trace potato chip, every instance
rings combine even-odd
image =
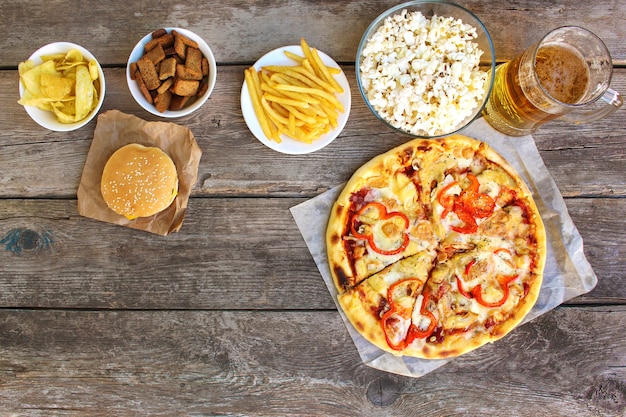
[[[73,50],[68,51],[65,56],[63,61],[66,63],[79,63],[84,62],[83,56],[81,52],[80,51],[76,49],[71,49]]]
[[[47,74],[41,74],[40,81],[40,85],[42,94],[53,100],[62,100],[70,95],[75,83],[73,79]]]
[[[87,66],[82,65],[77,67],[76,68],[76,83],[75,87],[76,95],[76,102],[75,104],[76,108],[75,121],[80,121],[88,115],[92,108],[94,95],[93,94],[93,86],[91,77]]]
[[[94,60],[90,60],[88,64],[89,74],[90,72],[91,79],[95,81],[99,78],[99,74],[97,62]]]
[[[21,78],[24,88],[29,91],[36,96],[41,96],[40,86],[40,82],[41,74],[62,75],[56,71],[55,66],[53,61],[47,61],[36,66],[22,74]]]
[[[40,57],[43,62],[48,61],[55,61],[55,62],[63,60],[65,58],[66,54],[62,53],[56,53],[58,54],[43,55]]]
[[[53,100],[45,97],[37,97],[33,95],[26,90],[22,97],[17,103],[24,106],[31,106],[36,107],[42,110],[52,111],[52,108],[50,104]]]
[[[24,91],[18,103],[25,106],[34,106],[40,109],[53,112],[60,123],[74,123],[83,120],[96,107],[98,100],[99,73],[98,66],[95,60],[86,61],[79,50],[71,50],[66,53],[41,56],[42,63],[36,66],[32,60],[22,62],[17,66]]]
[[[26,60],[28,61],[20,62],[18,65],[18,72],[20,76],[29,70],[35,67],[35,63],[31,60]]]
[[[52,108],[59,122],[64,123],[72,123],[76,122],[74,114],[70,114],[71,110],[66,110],[64,104],[60,102],[55,102],[57,103],[52,103]]]

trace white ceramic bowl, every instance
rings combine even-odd
[[[181,28],[167,27],[166,30],[169,34],[173,29],[198,43],[200,50],[207,59],[209,63],[208,88],[204,95],[198,98],[193,102],[187,105],[180,110],[175,111],[169,110],[162,112],[157,111],[154,105],[149,103],[142,94],[138,86],[136,81],[131,79],[130,68],[130,64],[139,60],[144,53],[144,47],[152,38],[152,32],[143,37],[132,50],[127,63],[126,75],[128,87],[135,101],[145,110],[157,116],[167,118],[175,118],[189,115],[201,107],[209,97],[213,90],[216,82],[217,68],[215,59],[211,49],[205,41],[198,35],[188,30]]]
[[[447,136],[464,128],[480,115],[487,101],[493,85],[493,73],[496,61],[492,40],[484,24],[470,11],[451,2],[434,0],[436,1],[412,1],[397,5],[380,14],[368,27],[362,37],[357,51],[355,71],[359,90],[366,104],[375,116],[393,130],[410,136],[424,138],[433,138]],[[363,52],[371,37],[383,24],[387,18],[400,14],[404,10],[409,12],[420,11],[428,19],[432,19],[433,15],[446,18],[451,17],[455,19],[461,19],[464,24],[469,24],[476,29],[477,38],[472,41],[477,43],[479,48],[483,53],[480,59],[480,68],[488,72],[487,79],[484,85],[484,93],[470,114],[450,125],[450,129],[431,132],[424,130],[410,132],[395,125],[378,111],[376,107],[370,103],[367,90],[363,84],[361,65],[364,60]]]
[[[60,123],[53,112],[42,110],[34,106],[24,106],[25,110],[36,123],[45,128],[54,131],[70,131],[78,129],[84,126],[91,121],[100,109],[104,100],[106,87],[105,78],[100,64],[93,54],[83,47],[69,42],[55,42],[44,46],[35,51],[29,58],[37,65],[43,62],[40,56],[61,53],[66,53],[72,49],[76,49],[80,51],[84,59],[96,61],[99,75],[99,80],[95,83],[98,94],[98,102],[96,106],[88,115],[85,119],[75,123]],[[23,97],[24,89],[20,81],[19,86],[20,97]]]

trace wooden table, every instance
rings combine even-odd
[[[357,90],[353,63],[361,33],[378,14],[398,1],[303,1],[250,2],[225,0],[221,2],[33,1],[2,0],[0,35],[0,249],[0,416],[182,416],[219,415],[404,416],[413,415],[618,416],[626,413],[626,167],[624,110],[591,125],[548,124],[534,135],[540,154],[562,193],[571,216],[585,242],[585,254],[598,277],[597,288],[516,329],[503,340],[463,356],[420,378],[408,378],[364,366],[302,237],[288,209],[342,183],[364,162],[408,139],[387,129],[368,111]],[[219,66],[216,89],[201,111],[175,121],[192,130],[204,155],[181,232],[164,237],[92,220],[78,215],[76,193],[96,122],[74,132],[56,133],[39,128],[17,103],[17,64],[43,44],[63,39],[89,48],[104,66],[107,88],[103,111],[115,109],[152,121],[159,119],[140,109],[130,96],[125,79],[125,62],[137,39],[161,26],[185,27],[201,35],[211,45]],[[249,133],[238,105],[244,69],[270,49],[299,42],[301,36],[341,64],[351,84],[353,103],[348,124],[336,142],[318,152],[301,156],[283,155],[265,147]],[[567,2],[471,0],[461,2],[481,18],[493,36],[498,60],[507,61],[551,28],[577,23],[597,33],[606,43],[614,59],[613,87],[626,94],[626,2],[574,0]]]

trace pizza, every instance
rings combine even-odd
[[[521,322],[536,302],[541,286],[546,254],[545,228],[530,190],[515,169],[498,153],[485,142],[457,134],[439,139],[414,139],[372,159],[357,170],[346,184],[332,207],[326,231],[327,255],[340,306],[356,330],[377,347],[396,355],[433,359],[455,357],[501,338]]]

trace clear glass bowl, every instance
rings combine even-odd
[[[389,9],[378,16],[369,26],[363,35],[358,48],[356,59],[356,78],[360,93],[368,107],[376,117],[393,130],[413,137],[426,138],[435,138],[450,135],[464,128],[480,115],[487,101],[493,85],[493,74],[496,62],[492,40],[485,26],[473,13],[462,7],[453,3],[442,1],[412,1],[401,4]],[[461,20],[464,24],[468,24],[476,29],[477,37],[473,40],[483,52],[480,59],[480,68],[487,73],[487,79],[484,85],[484,93],[481,99],[466,117],[451,124],[450,129],[433,131],[420,130],[412,132],[395,126],[378,112],[368,98],[368,94],[363,84],[361,68],[364,59],[363,52],[370,39],[383,24],[388,17],[400,14],[404,9],[408,12],[419,11],[429,20],[435,15],[441,17],[450,17]]]

